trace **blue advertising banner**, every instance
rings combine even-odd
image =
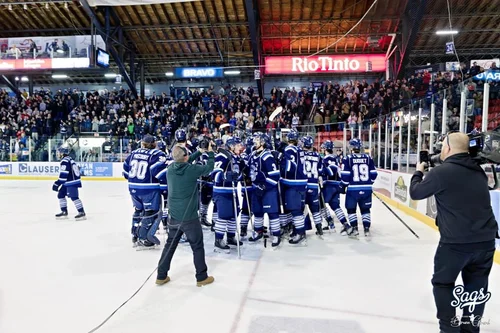
[[[175,68],[174,73],[175,77],[180,78],[222,78],[224,75],[222,68],[210,67],[194,67],[192,68]]]
[[[81,175],[87,177],[113,177],[113,167],[112,163],[102,162],[77,162],[77,164],[80,168]]]

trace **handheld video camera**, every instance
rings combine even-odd
[[[211,138],[207,137],[205,137],[200,141],[199,146],[200,149],[206,149],[204,150],[208,149],[211,141]]]
[[[473,132],[468,134],[469,140],[469,154],[474,161],[485,170],[486,174],[490,172],[494,182],[494,187],[489,189],[495,189],[499,187],[497,176],[497,167],[500,163],[500,127],[498,127],[493,130],[481,133],[475,133]],[[440,156],[443,142],[446,136],[441,136],[437,141],[433,154],[431,154],[425,150],[420,152],[420,162],[426,162],[431,167],[436,167],[442,163]]]

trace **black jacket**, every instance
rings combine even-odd
[[[442,243],[476,243],[494,240],[498,227],[491,207],[487,176],[481,167],[476,164],[470,157],[468,153],[463,153],[448,157],[441,165],[431,170],[422,181],[423,173],[419,171],[415,172],[411,180],[410,191],[410,197],[414,200],[421,200],[435,195],[437,206],[436,224],[439,228]]]

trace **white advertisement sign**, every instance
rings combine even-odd
[[[485,59],[471,60],[470,65],[472,67],[474,62],[476,62],[478,66],[479,66],[485,69],[490,69],[491,65],[496,62],[497,68],[500,64],[500,60],[499,58],[495,58],[493,59]]]

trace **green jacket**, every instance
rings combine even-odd
[[[206,165],[197,165],[191,164],[202,154],[198,151],[190,156],[187,163],[179,163],[175,162],[170,165],[167,172],[168,194],[168,200],[169,214],[172,219],[179,221],[186,221],[198,219],[198,192],[197,181],[200,176],[209,175],[214,168],[214,152],[208,152],[209,159]]]

